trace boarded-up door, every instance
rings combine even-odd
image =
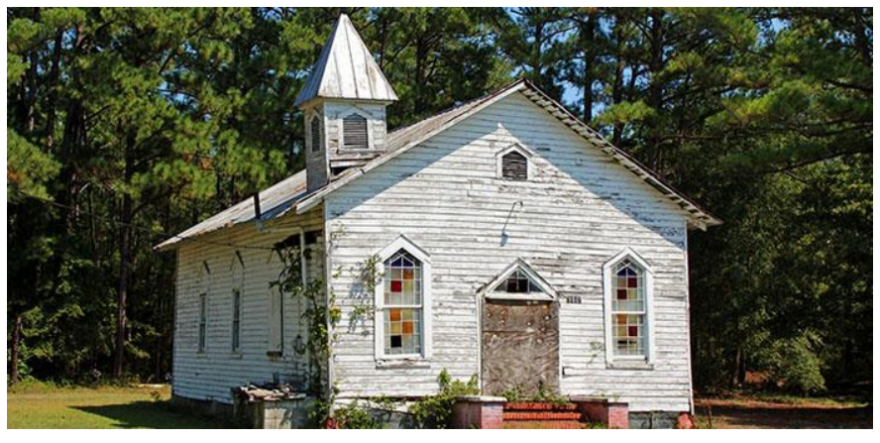
[[[558,393],[559,363],[558,304],[550,301],[524,301],[496,300],[486,299],[483,305],[482,320],[482,372],[483,392],[487,395],[499,395],[508,390],[518,389],[526,393],[535,393],[540,389]]]

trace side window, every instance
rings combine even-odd
[[[240,352],[241,347],[243,323],[244,283],[244,264],[243,259],[239,251],[236,251],[233,257],[232,267],[231,271],[232,281],[231,301],[230,305],[232,309],[231,316],[231,350],[234,354]]]
[[[240,351],[241,337],[241,290],[237,288],[233,290],[232,310],[233,308],[232,317],[232,351],[236,352]]]
[[[198,328],[198,353],[205,353],[206,349],[207,327],[207,293],[200,293],[198,300],[199,319]]]
[[[311,120],[310,126],[311,138],[311,152],[320,152],[322,148],[323,142],[322,144],[321,118],[318,116],[314,116]]]
[[[267,353],[272,356],[281,356],[283,353],[283,298],[281,288],[277,285],[269,288],[269,297],[268,304],[269,308],[268,317],[269,332],[268,337],[268,346]]]
[[[343,119],[343,147],[346,149],[358,150],[369,149],[368,130],[368,120],[359,114],[350,114]]]
[[[198,327],[197,338],[197,353],[204,354],[207,349],[208,307],[211,277],[207,260],[201,264],[202,268],[199,274],[199,290],[197,302]]]
[[[522,181],[528,180],[528,160],[524,155],[517,151],[512,151],[502,156],[502,163],[501,167],[502,171],[502,177],[509,180]]]

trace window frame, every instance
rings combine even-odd
[[[534,177],[534,170],[533,159],[535,155],[533,151],[521,143],[515,143],[496,153],[496,178],[511,182],[530,182]],[[504,177],[504,157],[512,152],[516,152],[525,157],[526,163],[526,176],[525,180],[518,180]]]
[[[432,355],[432,316],[431,312],[432,302],[431,292],[432,272],[431,262],[429,254],[402,235],[400,237],[377,253],[377,276],[381,278],[381,282],[376,283],[375,295],[374,336],[375,356],[376,360],[429,360]],[[405,251],[419,261],[421,266],[421,283],[422,339],[421,354],[386,354],[384,341],[385,337],[384,318],[385,309],[393,306],[386,306],[384,302],[385,282],[385,262],[401,251]]]
[[[203,355],[207,354],[208,340],[209,312],[209,296],[211,284],[210,271],[207,261],[203,261],[199,276],[199,282],[200,290],[197,295],[197,336],[196,350],[198,355]]]
[[[646,260],[630,248],[626,248],[603,264],[603,280],[605,331],[605,344],[606,362],[610,367],[620,363],[629,364],[637,364],[652,365],[655,359],[655,352],[653,314],[653,270]],[[616,276],[615,269],[620,263],[627,259],[636,264],[644,274],[644,313],[626,315],[644,315],[643,327],[644,343],[645,348],[644,355],[615,355],[614,351],[613,316],[617,313],[624,313],[629,311],[613,311],[614,289],[613,280]]]
[[[525,259],[518,258],[481,289],[477,291],[478,297],[482,297],[499,300],[524,300],[547,301],[554,301],[558,299],[558,293],[556,289],[536,271],[533,268]],[[541,292],[512,293],[505,291],[499,291],[498,289],[507,282],[508,278],[518,271],[521,271]]]
[[[245,292],[244,277],[245,276],[243,259],[239,251],[235,251],[231,267],[232,284],[230,293],[231,297],[230,302],[231,313],[230,324],[230,351],[232,355],[237,356],[242,355],[242,344],[244,325],[244,296]],[[238,306],[236,307],[235,299],[238,295]],[[238,326],[236,331],[236,314]]]

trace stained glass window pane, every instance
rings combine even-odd
[[[389,355],[409,355],[420,354],[422,345],[421,322],[421,309],[390,308],[385,310],[384,314],[385,334],[385,353]]]

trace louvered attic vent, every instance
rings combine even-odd
[[[369,147],[367,123],[367,119],[360,115],[356,114],[352,114],[344,118],[343,123],[343,129],[344,149],[360,150],[368,149]]]

